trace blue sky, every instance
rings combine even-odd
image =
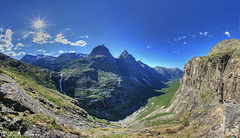
[[[234,38],[239,39],[240,29],[240,1],[236,0],[174,0],[170,1],[164,0],[72,0],[68,1],[64,0],[20,0],[10,0],[6,1],[1,1],[0,10],[0,51],[13,57],[19,59],[25,54],[29,53],[34,54],[43,54],[56,56],[63,52],[67,52],[90,53],[95,46],[102,44],[109,48],[114,57],[119,56],[123,50],[127,50],[131,54],[137,59],[151,66],[180,67],[182,70],[184,65],[193,57],[206,55],[215,44],[220,41],[225,39]],[[38,31],[34,30],[34,18],[44,21],[45,26],[41,26],[44,31]]]

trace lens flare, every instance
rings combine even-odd
[[[32,21],[31,25],[32,23],[31,27],[36,31],[39,32],[43,32],[47,25],[46,24],[45,20],[44,19],[40,19],[40,17],[37,19],[32,20]]]

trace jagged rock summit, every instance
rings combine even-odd
[[[102,55],[107,56],[108,58],[108,56],[112,57],[111,53],[110,53],[108,48],[104,45],[102,45],[104,44],[100,45],[94,48],[89,55],[89,57],[93,56]]]
[[[125,50],[124,50],[117,59],[125,60],[131,62],[132,61],[133,62],[137,60],[130,54]]]

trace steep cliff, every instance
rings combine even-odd
[[[218,43],[210,52],[207,56],[201,57],[195,57],[190,60],[184,67],[184,73],[182,78],[180,87],[176,93],[170,108],[173,112],[179,116],[188,113],[189,115],[188,120],[190,121],[190,125],[192,128],[195,123],[195,130],[203,131],[195,136],[202,136],[206,135],[211,136],[218,136],[222,137],[227,136],[239,136],[240,120],[240,80],[239,76],[240,68],[240,41],[235,39],[231,39],[227,40],[224,40]]]

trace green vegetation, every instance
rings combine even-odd
[[[26,90],[26,92],[32,96],[34,96],[34,95],[31,91],[31,90],[36,92],[47,99],[48,100],[52,102],[58,106],[69,109],[74,108],[74,107],[69,106],[71,105],[69,101],[63,98],[48,90],[42,86],[38,84],[34,81],[34,79],[29,76],[20,75],[16,73],[12,73],[6,70],[1,68],[0,70],[5,74],[14,78],[22,88]],[[67,96],[62,94],[57,91],[54,92],[61,94],[59,95],[65,96],[69,98],[71,98]],[[30,88],[32,89],[29,89]]]
[[[206,97],[207,96],[203,93],[200,94],[202,95],[200,95],[202,99],[205,99]]]
[[[223,56],[228,54],[233,53],[233,52],[235,49],[231,47],[223,49],[222,49],[215,52],[211,53],[205,57],[207,60],[207,61],[212,60],[218,60],[222,58]]]
[[[37,114],[30,114],[27,116],[23,118],[23,121],[27,123],[29,125],[39,125],[41,126],[46,125],[48,128],[59,129],[62,127],[60,125],[56,124],[55,120],[54,120],[48,116],[45,115],[40,113],[35,113]]]
[[[49,71],[45,69],[43,69],[27,64],[14,59],[9,57],[5,55],[0,53],[0,66],[1,64],[3,69],[4,68],[9,72],[26,77],[27,78],[32,78],[32,80],[38,84],[40,84],[44,86],[49,88],[57,90],[56,89],[56,88],[52,78],[52,73]]]
[[[170,79],[166,82],[162,82],[168,86],[172,86],[173,85],[179,81],[178,77],[177,79]]]
[[[160,120],[152,121],[148,121],[145,123],[145,127],[146,125],[147,127],[160,125],[167,124],[175,120],[176,119],[168,119],[164,120]]]
[[[102,124],[109,125],[110,124],[107,120],[101,119],[99,119],[93,116],[91,116],[94,121]]]
[[[160,117],[171,114],[173,113],[160,113],[162,114],[157,114],[153,116],[146,118],[146,120],[152,120],[156,118]]]
[[[170,106],[171,102],[172,99],[175,93],[178,89],[180,85],[180,82],[178,82],[173,85],[167,88],[164,88],[160,90],[155,90],[164,94],[161,94],[163,95],[152,97],[154,98],[149,99],[147,104],[145,105],[146,111],[141,114],[138,118],[139,120],[145,117],[149,114],[157,109],[162,108],[168,108]],[[155,117],[157,117],[156,115]]]

